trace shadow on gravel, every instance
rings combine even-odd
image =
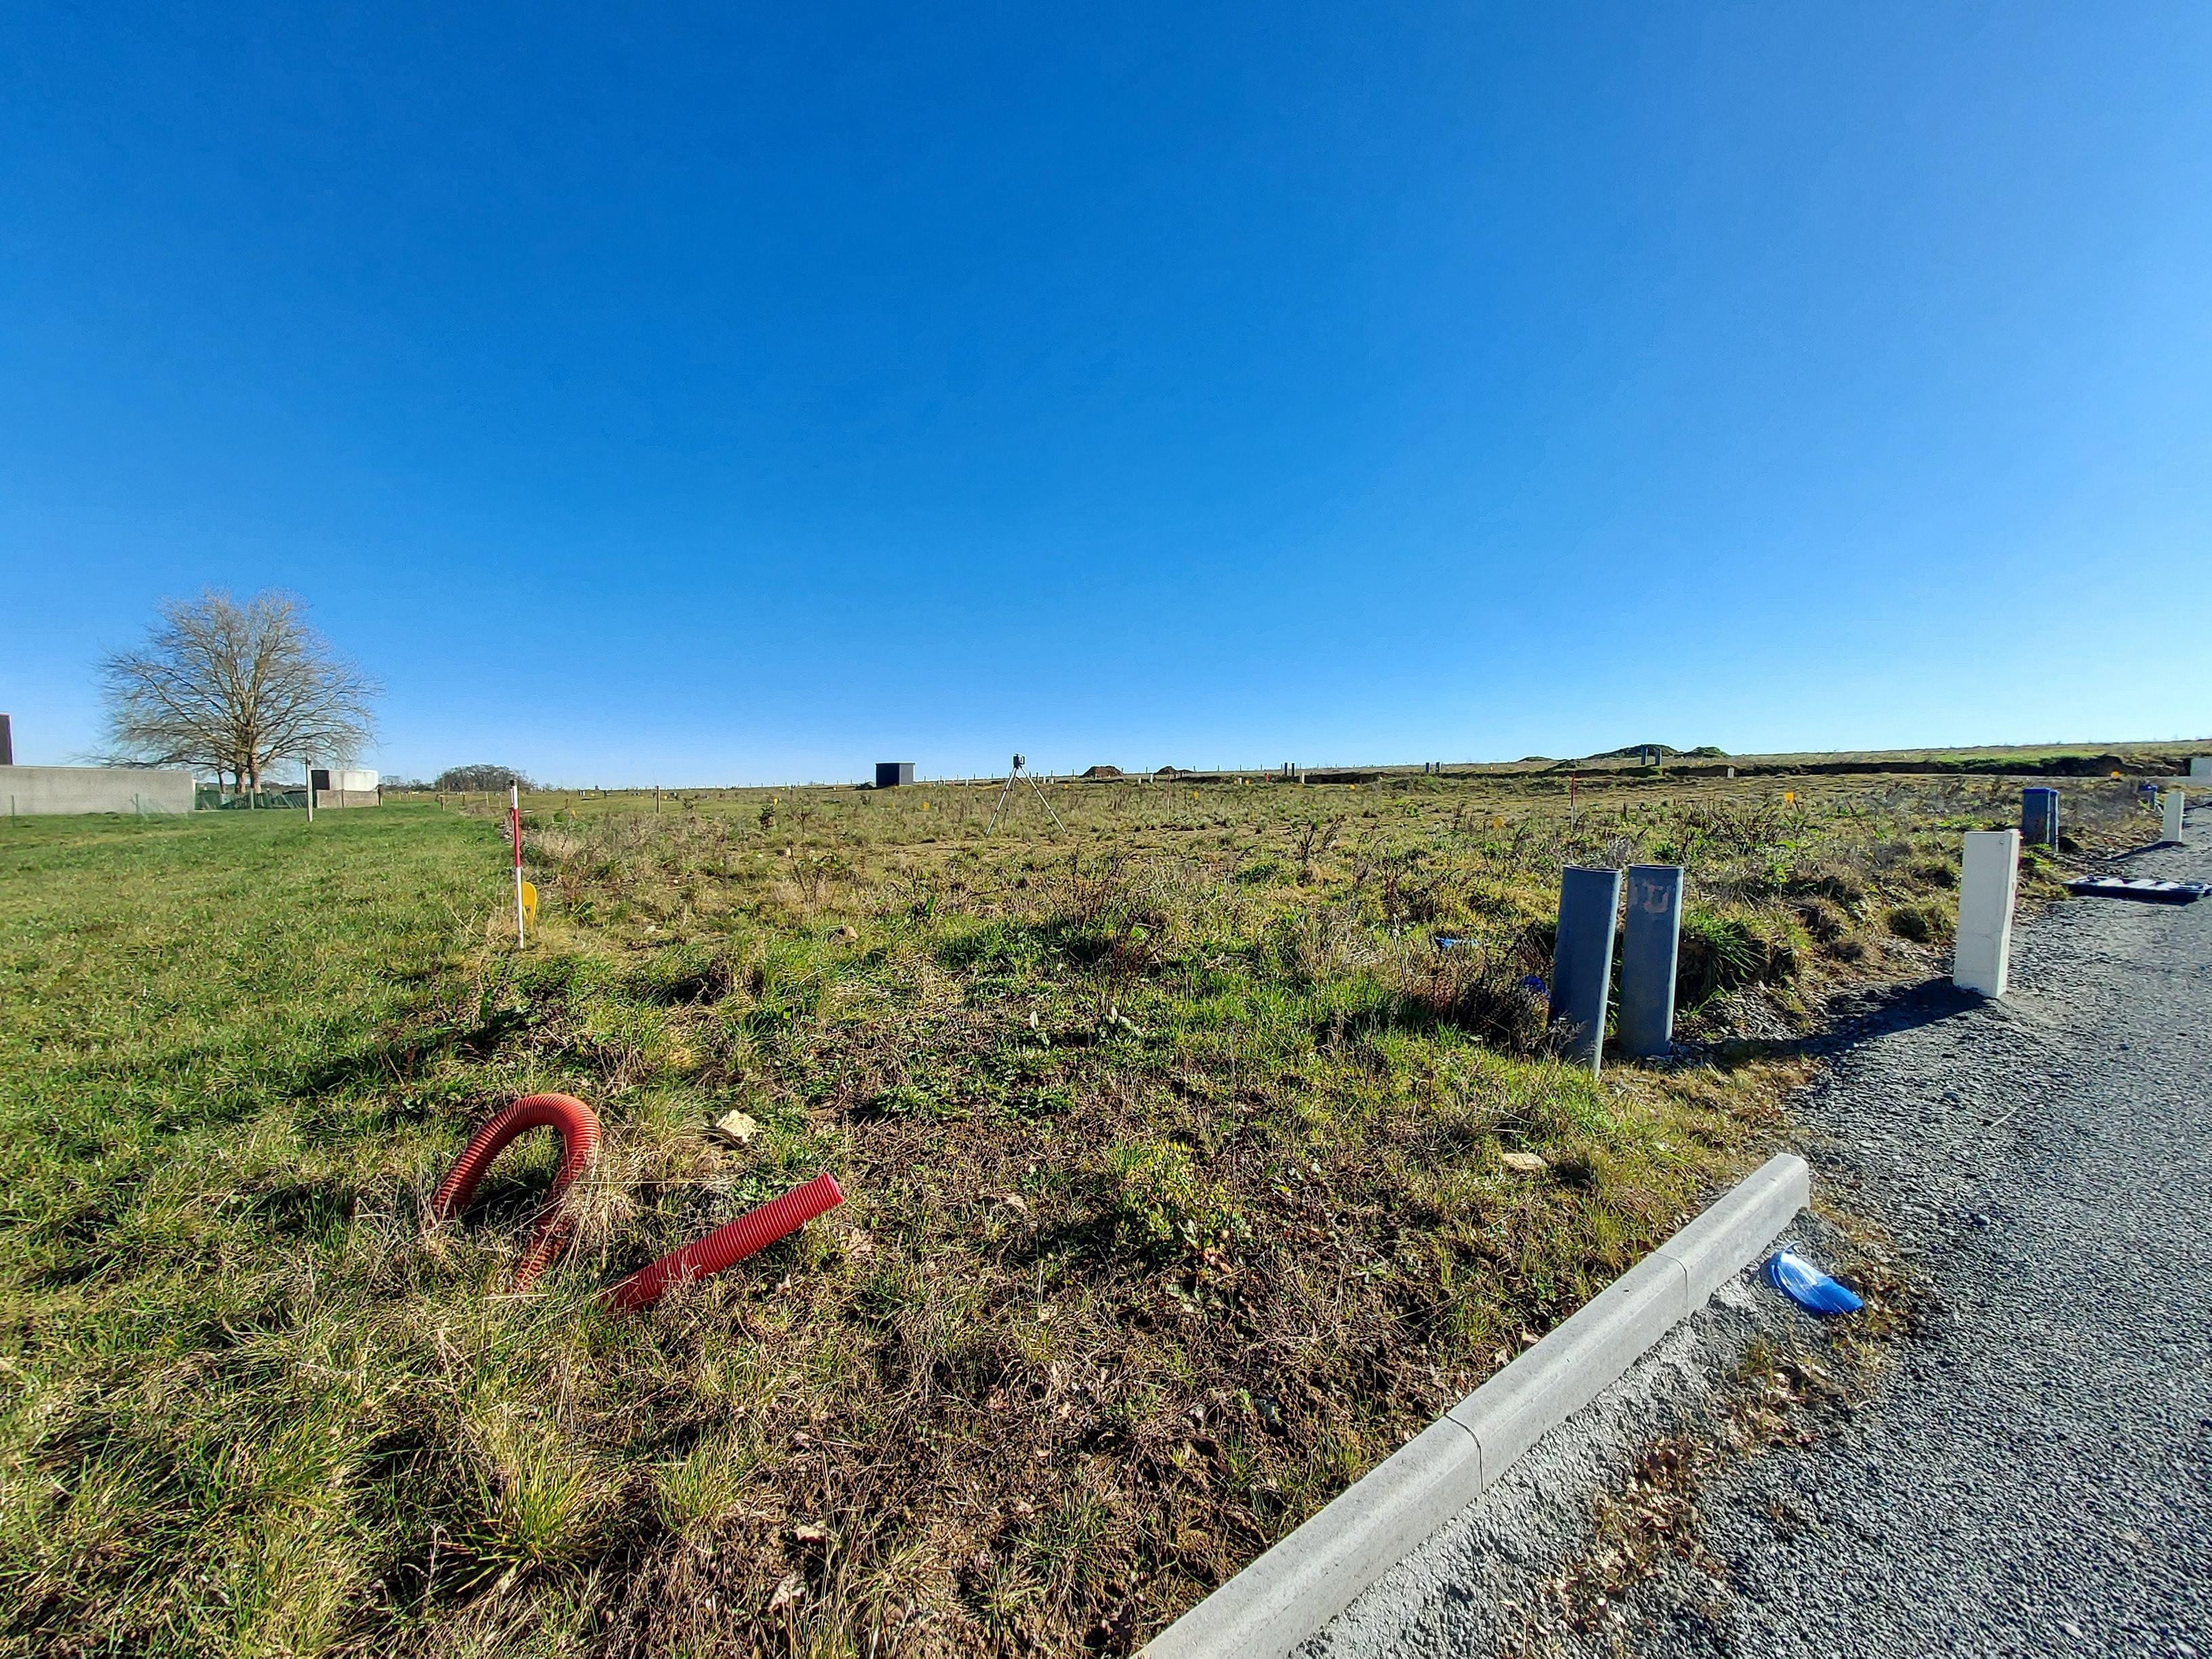
[[[1704,1056],[1713,1065],[1725,1068],[1758,1060],[1794,1057],[1826,1057],[1840,1054],[1869,1040],[1899,1031],[1934,1024],[1984,1006],[1984,998],[1956,988],[1948,977],[1938,976],[1906,985],[1846,991],[1826,1004],[1823,1030],[1802,1037],[1778,1039],[1741,1038],[1714,1045]]]
[[[2110,864],[2118,863],[2148,853],[2164,850],[2174,847],[2176,843],[2160,839],[2112,854],[2081,855],[2090,864]]]

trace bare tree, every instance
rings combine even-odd
[[[143,647],[105,658],[102,671],[111,743],[118,756],[155,764],[190,765],[258,793],[271,761],[308,756],[340,765],[354,758],[374,735],[370,703],[381,689],[307,623],[304,604],[280,590],[259,593],[241,606],[223,592],[210,590],[195,601],[165,600],[159,622]]]

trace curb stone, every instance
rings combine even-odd
[[[1654,1344],[1759,1255],[1809,1201],[1809,1172],[1802,1158],[1783,1153],[1768,1161],[1571,1316],[1145,1645],[1142,1659],[1282,1659],[1510,1469],[1544,1434],[1595,1398]]]

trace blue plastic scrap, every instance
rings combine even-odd
[[[1794,1251],[1784,1248],[1768,1259],[1763,1272],[1771,1284],[1809,1311],[1824,1316],[1855,1313],[1863,1308],[1863,1299],[1845,1285],[1820,1270]]]

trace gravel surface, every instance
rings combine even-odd
[[[1661,1655],[2212,1654],[2212,900],[2184,908],[2086,899],[2055,908],[2015,933],[2013,992],[1999,1005],[1931,988],[1893,1004],[1795,1107],[1820,1192],[1888,1225],[1929,1295],[1926,1315],[1872,1400],[1811,1444],[1729,1462],[1698,1497],[1705,1565],[1681,1558],[1614,1604],[1615,1622],[1595,1634],[1529,1629],[1523,1613],[1590,1538],[1590,1504],[1656,1436],[1690,1421],[1748,1334],[1802,1319],[1754,1282],[1741,1281],[1304,1649],[1310,1659],[1534,1650]],[[2212,881],[2212,850],[2198,845],[2136,856],[2132,873]],[[1794,1232],[1816,1253],[1836,1241],[1808,1217]],[[2212,813],[2191,814],[2191,836],[2203,840]]]

